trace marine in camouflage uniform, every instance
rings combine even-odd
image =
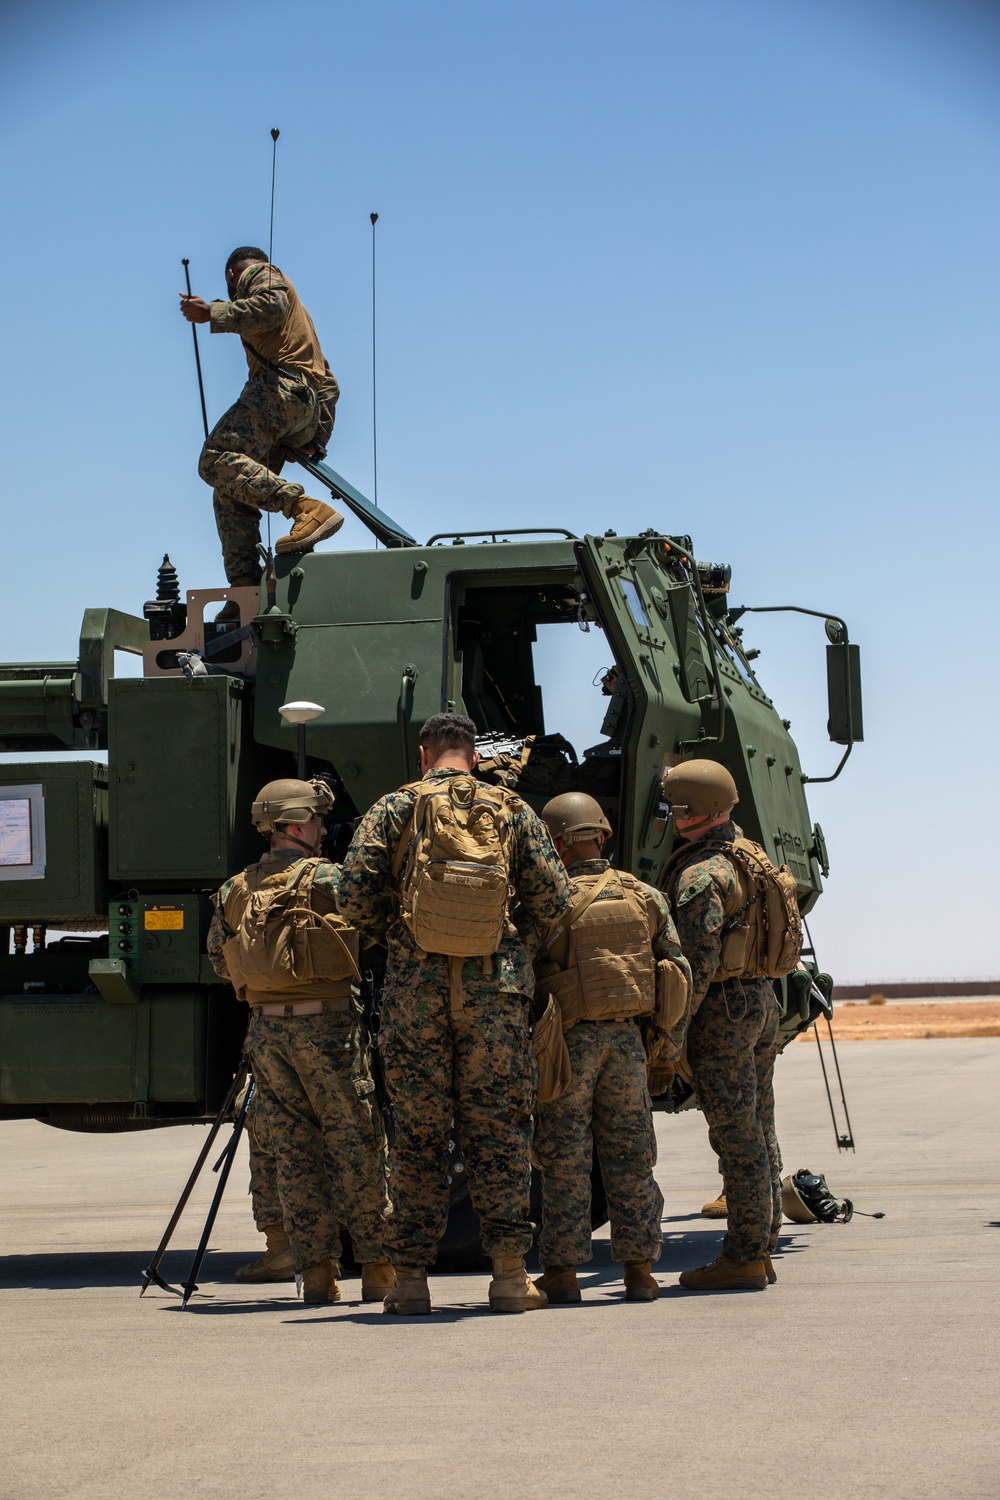
[[[292,449],[305,449],[322,458],[332,433],[339,387],[323,356],[312,320],[298,299],[293,284],[254,247],[244,247],[251,253],[251,263],[230,260],[227,272],[232,298],[203,304],[200,299],[182,299],[182,311],[193,321],[209,321],[211,333],[236,333],[243,339],[250,376],[235,404],[218,420],[205,442],[198,465],[200,477],[213,488],[215,516],[227,579],[232,586],[258,585],[260,578],[260,512],[267,511],[294,517],[303,500],[337,518],[338,512],[306,496],[302,485],[279,477]],[[343,518],[322,533],[330,536]],[[202,315],[192,318],[192,303]]]
[[[491,958],[470,957],[461,966],[462,1004],[453,1005],[449,958],[420,951],[397,909],[392,889],[392,861],[415,806],[416,790],[410,785],[380,799],[361,820],[342,866],[339,897],[341,913],[363,933],[385,944],[388,953],[379,1042],[395,1128],[391,1156],[392,1213],[389,1236],[398,1280],[419,1275],[433,1262],[448,1219],[448,1141],[453,1118],[462,1142],[473,1204],[479,1216],[484,1248],[493,1259],[522,1256],[531,1248],[533,1231],[529,1216],[531,1118],[535,1100],[536,1068],[530,1046],[527,1011],[534,985],[531,960],[519,936],[509,931]],[[567,905],[568,879],[541,821],[521,802],[511,818],[510,880],[528,923],[546,931]],[[425,780],[436,781],[470,773],[455,765],[425,769]],[[475,727],[462,716],[438,715],[468,725],[470,747]]]
[[[656,1143],[647,1078],[647,1059],[638,1017],[593,1021],[582,1015],[565,1033],[572,1073],[570,1085],[563,1095],[538,1107],[533,1152],[543,1175],[543,1223],[539,1254],[546,1273],[539,1283],[552,1301],[579,1301],[574,1268],[591,1260],[591,1173],[595,1147],[610,1208],[612,1257],[625,1265],[626,1297],[630,1300],[653,1300],[660,1290],[648,1273],[661,1254],[663,1196],[652,1172],[656,1161]],[[652,887],[636,881],[646,907],[653,959],[671,959],[689,982],[690,970],[682,953],[666,899]],[[596,829],[582,829],[594,842],[563,845],[549,809],[572,799],[558,797],[543,810],[543,816],[568,867],[574,895],[580,878],[598,876],[610,868],[608,860],[592,857],[574,858],[575,850],[588,851],[604,836]],[[564,969],[569,938],[558,933],[549,950]]]
[[[389,1208],[386,1180],[386,1144],[358,1012],[352,1000],[343,1010],[325,1004],[320,1014],[265,1015],[260,1004],[254,1004],[245,1046],[275,1156],[281,1213],[297,1271],[337,1261],[341,1252],[338,1221],[348,1225],[361,1263],[383,1266],[386,1262],[386,1218]],[[230,880],[218,891],[206,946],[219,977],[231,978],[223,947],[233,935],[224,912],[234,884]],[[316,868],[312,887],[336,909],[340,868],[321,859]],[[264,876],[286,870],[304,856],[294,849],[280,848],[264,853],[257,867]]]
[[[726,905],[740,889],[732,863],[722,852],[699,852],[697,841],[681,854],[671,875],[672,905],[681,945],[691,965],[694,1015],[689,1026],[687,1049],[697,1100],[709,1124],[709,1140],[720,1161],[729,1216],[722,1255],[739,1266],[763,1261],[771,1278],[770,1257],[777,1245],[781,1219],[781,1158],[775,1129],[773,1083],[780,1012],[771,982],[765,978],[713,981],[719,965]],[[731,818],[707,834],[714,841],[732,841],[742,833]]]

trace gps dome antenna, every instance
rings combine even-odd
[[[376,381],[376,226],[379,216],[374,210],[370,215],[372,230],[372,266],[371,277],[372,299],[372,406],[373,428],[373,498],[377,506],[377,428]]]
[[[205,437],[207,442],[209,432],[205,395],[196,324],[192,323],[192,330],[198,382]],[[189,260],[186,256],[182,261],[185,272],[187,291],[188,296],[192,296],[192,290],[189,269]]]

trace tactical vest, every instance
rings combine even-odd
[[[303,858],[267,875],[257,863],[233,879],[222,913],[233,936],[224,944],[223,953],[237,996],[252,1006],[312,999],[344,1002],[335,1008],[348,1008],[352,979],[358,979],[358,933],[337,912],[333,901],[313,886],[318,858]]]
[[[650,915],[642,883],[632,875],[609,868],[602,873],[571,876],[572,896],[564,917],[543,950],[537,969],[540,988],[547,990],[558,1002],[565,1030],[579,1021],[612,1020],[652,1014],[656,1005],[657,966],[653,954]]]
[[[799,961],[802,943],[802,922],[795,879],[788,865],[774,866],[761,845],[740,835],[734,841],[703,839],[683,846],[672,854],[664,871],[671,906],[676,909],[676,893],[683,870],[711,854],[724,854],[736,874],[736,887],[723,900],[725,918],[721,936],[720,961],[712,982],[717,983],[729,979],[782,978],[793,970]]]

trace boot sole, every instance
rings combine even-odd
[[[682,1282],[677,1283],[685,1290],[702,1293],[709,1293],[721,1291],[754,1291],[765,1290],[768,1284],[765,1276],[759,1280],[746,1280],[721,1282],[711,1286],[692,1286]]]
[[[429,1302],[425,1305],[402,1307],[393,1306],[389,1307],[383,1305],[383,1311],[388,1314],[405,1317],[427,1315],[431,1313],[431,1306]]]
[[[631,1291],[626,1291],[624,1299],[628,1302],[651,1302],[659,1299],[659,1291],[639,1290],[633,1290]]]
[[[344,516],[335,512],[330,518],[319,524],[302,542],[292,542],[291,537],[286,544],[284,539],[279,539],[275,544],[275,552],[279,554],[298,553],[304,553],[312,550],[317,543],[335,534],[344,524]]]
[[[517,1314],[540,1309],[549,1305],[548,1301],[542,1303],[530,1302],[526,1303],[520,1299],[491,1299],[489,1303],[490,1311],[494,1313],[509,1314]]]
[[[728,1214],[727,1210],[713,1210],[703,1207],[701,1211],[701,1216],[710,1219],[728,1219]]]

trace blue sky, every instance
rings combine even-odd
[[[813,925],[823,962],[841,979],[997,975],[993,840],[998,724],[992,593],[998,504],[1000,61],[998,7],[959,0],[663,0],[651,3],[328,3],[35,4],[0,15],[0,105],[5,155],[4,448],[7,458],[6,659],[72,656],[84,607],[103,603],[138,612],[167,549],[189,588],[221,579],[208,491],[194,472],[201,434],[189,330],[175,310],[185,254],[200,293],[219,296],[227,251],[267,236],[272,124],[280,127],[274,252],[309,306],[344,392],[330,461],[364,490],[371,488],[370,210],[379,211],[379,500],[416,535],[476,523],[690,531],[700,556],[733,564],[735,603],[798,603],[843,613],[863,648],[867,737],[838,783],[812,790],[811,809],[827,831],[834,871]],[[829,770],[821,625],[749,616],[762,679],[793,726],[807,770]],[[243,372],[237,340],[202,338],[210,418],[235,398]],[[549,720],[574,730],[582,714],[577,693],[550,699]],[[350,521],[342,545],[368,546],[367,533]]]

